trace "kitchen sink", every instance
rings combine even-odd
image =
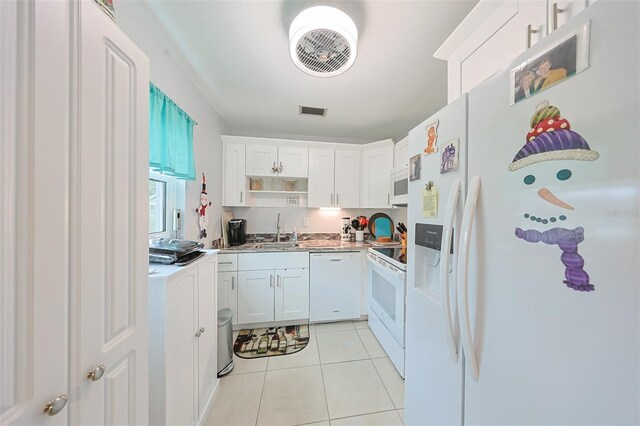
[[[285,248],[293,248],[297,246],[297,244],[291,241],[286,241],[284,242],[262,242],[254,244],[253,248],[260,249],[264,249]]]

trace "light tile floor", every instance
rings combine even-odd
[[[402,425],[404,417],[404,382],[368,327],[366,321],[347,321],[310,326],[310,342],[305,349],[296,354],[247,360],[234,356],[235,368],[229,375],[221,379],[220,388],[205,425],[276,425],[280,426],[311,425],[326,426],[391,425]]]

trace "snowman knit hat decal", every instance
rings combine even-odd
[[[526,138],[526,143],[518,152],[508,167],[508,171],[515,171],[535,163],[553,160],[568,160],[595,161],[599,156],[598,152],[591,150],[584,138],[576,132],[570,129],[570,123],[561,116],[558,108],[550,105],[548,101],[544,101],[537,105],[536,110],[531,120],[531,128]],[[518,227],[515,231],[516,237],[530,243],[542,242],[549,245],[557,245],[562,252],[561,261],[565,267],[565,279],[563,283],[568,287],[577,291],[592,291],[596,288],[590,281],[590,277],[584,269],[584,259],[578,252],[578,244],[584,241],[584,230],[581,226],[574,229],[555,227],[542,232],[534,229],[524,230]],[[558,207],[568,210],[575,210],[572,206],[559,199],[548,188],[541,188],[538,192],[539,196],[546,201]],[[555,223],[558,219],[562,221],[566,220],[566,216],[561,215],[557,218],[553,217],[546,219],[525,214],[526,218],[543,225]],[[565,180],[571,177],[571,171],[563,168],[557,175],[558,180]],[[531,185],[535,180],[535,176],[529,175],[524,178],[524,184]]]

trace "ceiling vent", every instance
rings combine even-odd
[[[299,113],[302,115],[307,115],[322,116],[322,117],[326,116],[327,109],[325,108],[321,108],[304,106],[300,105],[299,108]]]
[[[343,73],[349,69],[355,61],[357,52],[357,43],[358,35],[356,26],[349,16],[336,8],[325,6],[316,6],[302,11],[292,22],[289,33],[290,43],[290,55],[295,65],[304,72],[310,75],[320,77],[332,77]]]

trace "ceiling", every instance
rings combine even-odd
[[[144,8],[151,23],[169,35],[201,82],[200,88],[234,135],[274,137],[361,143],[389,138],[400,140],[411,129],[446,104],[446,63],[431,56],[475,5],[475,0],[453,0],[375,1],[371,0],[321,1],[280,0],[276,1],[147,1]],[[312,77],[300,71],[289,58],[288,31],[291,21],[302,9],[319,4],[334,6],[349,14],[356,24],[359,34],[357,59],[352,68],[342,75],[329,78]],[[299,116],[299,105],[329,108],[326,117]]]

